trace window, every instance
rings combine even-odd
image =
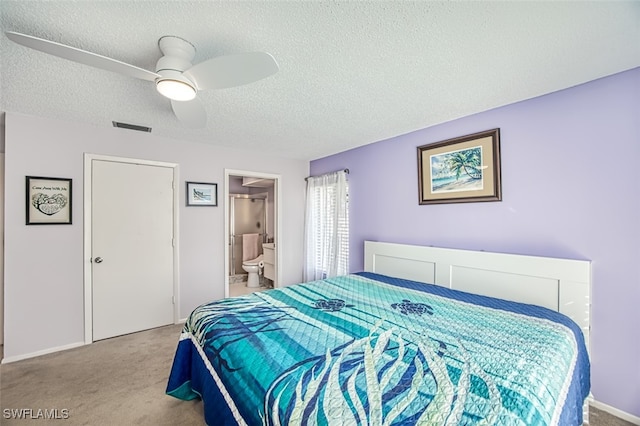
[[[307,196],[305,222],[305,257],[304,280],[311,281],[341,275],[348,273],[349,261],[349,232],[348,183],[345,170],[338,172],[307,179]]]

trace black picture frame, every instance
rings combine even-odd
[[[186,205],[191,206],[212,207],[218,205],[217,183],[192,182],[186,181]]]
[[[72,179],[68,178],[47,177],[33,176],[26,176],[25,186],[26,202],[26,225],[55,225],[64,224],[68,225],[72,224]]]
[[[459,203],[474,202],[502,201],[501,184],[500,128],[484,131],[417,147],[418,161],[418,176],[419,204]]]

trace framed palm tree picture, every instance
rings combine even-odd
[[[501,201],[500,134],[499,128],[485,131],[417,147],[418,159],[418,174],[419,204],[457,203],[472,202]]]

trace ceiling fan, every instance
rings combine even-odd
[[[110,58],[63,44],[7,30],[6,34],[9,39],[24,46],[79,63],[149,81],[154,82],[159,93],[170,99],[173,112],[180,121],[190,127],[204,127],[206,123],[206,114],[203,104],[196,96],[199,90],[222,89],[251,83],[275,74],[280,68],[272,55],[265,52],[252,52],[227,55],[209,59],[195,65],[191,63],[195,55],[195,47],[189,42],[177,36],[163,36],[158,41],[158,46],[163,55],[158,61],[154,72]]]

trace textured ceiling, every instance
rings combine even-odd
[[[640,2],[506,2],[366,1],[350,2],[300,1],[0,1],[0,25],[1,78],[0,111],[10,111],[110,127],[112,120],[153,127],[153,135],[259,151],[279,156],[310,160],[485,110],[563,89],[640,65]],[[241,87],[199,93],[208,114],[207,128],[194,130],[184,127],[173,114],[168,100],[158,94],[152,83],[70,62],[14,44],[3,33],[9,29],[84,49],[153,71],[160,54],[156,41],[163,35],[177,35],[190,41],[197,49],[194,64],[218,55],[252,51],[267,51],[277,59],[281,70],[272,77]]]

